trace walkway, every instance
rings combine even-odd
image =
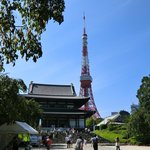
[[[121,146],[121,150],[150,150],[150,146]],[[57,145],[52,145],[52,146],[51,150],[74,150],[73,146],[72,148],[66,148],[66,144],[55,144]],[[99,150],[115,150],[115,146],[99,146]],[[92,146],[90,145],[92,144],[86,144],[88,145],[84,146],[84,150],[93,150]],[[46,148],[32,148],[35,150],[46,150]]]

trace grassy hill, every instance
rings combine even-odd
[[[107,140],[111,142],[115,142],[115,138],[118,137],[120,138],[120,142],[123,143],[127,143],[129,139],[128,138],[127,127],[124,123],[124,125],[115,125],[109,124],[107,128],[99,130],[96,130],[94,131],[95,133],[96,134]]]

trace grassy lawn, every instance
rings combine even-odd
[[[128,141],[127,136],[127,132],[125,128],[126,127],[120,126],[116,126],[115,128],[110,130],[111,129],[107,128],[102,130],[95,130],[95,134],[96,134],[104,138],[105,139],[109,140],[111,142],[115,142],[116,137],[119,137],[121,143],[126,143]]]

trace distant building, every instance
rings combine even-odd
[[[111,112],[111,116],[119,113],[117,112]]]
[[[131,107],[131,114],[132,114],[138,110],[139,106],[139,104],[132,104]]]
[[[116,113],[112,115],[105,118],[104,119],[103,121],[102,121],[98,124],[96,126],[106,125],[111,124],[123,124],[122,119],[120,113]]]

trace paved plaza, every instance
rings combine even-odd
[[[121,146],[121,150],[150,150],[150,146]],[[74,147],[73,149],[74,146],[72,148],[68,148],[67,149],[66,144],[56,144],[52,146],[51,150],[74,150]],[[100,144],[98,150],[116,150],[115,147],[116,146],[102,146]],[[93,150],[93,146],[92,148],[91,144],[87,144],[86,147],[85,145],[83,150]],[[35,150],[46,150],[46,148],[32,148]]]

